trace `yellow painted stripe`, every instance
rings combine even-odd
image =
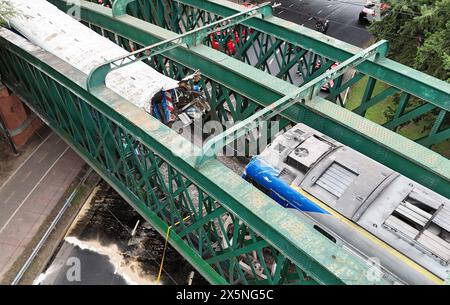
[[[406,264],[412,268],[416,270],[430,280],[437,284],[443,284],[444,281],[429,271],[418,264],[389,245],[358,225],[354,223],[344,216],[331,208],[319,200],[292,183],[291,187],[296,190],[301,194],[306,197],[317,205],[331,214],[342,222],[350,226],[359,233],[401,260]]]

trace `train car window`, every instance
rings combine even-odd
[[[313,228],[319,232],[327,238],[333,242],[336,243],[336,239],[330,234],[320,227],[316,225],[314,225]]]
[[[323,173],[316,182],[316,184],[333,195],[337,198],[340,198],[342,195],[351,184],[355,180],[358,175],[357,173],[340,164],[334,161]]]

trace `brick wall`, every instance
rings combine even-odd
[[[43,124],[40,119],[33,115],[30,116],[31,112],[27,113],[26,107],[17,96],[13,95],[6,87],[0,84],[0,117],[11,135],[14,143],[17,148],[25,144],[33,134],[35,130],[39,129]]]

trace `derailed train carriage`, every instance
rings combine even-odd
[[[16,0],[10,3],[19,12],[18,16],[9,20],[10,26],[24,37],[38,46],[67,62],[87,75],[96,67],[106,62],[130,54],[126,50],[82,24],[45,0]],[[201,119],[209,109],[208,101],[198,85],[200,75],[199,71],[180,80],[174,80],[158,72],[145,63],[138,61],[134,63],[111,72],[106,76],[106,86],[129,101],[151,114],[167,125],[177,120],[186,125],[191,124],[194,120]]]
[[[380,271],[383,276],[400,283],[417,284],[427,284],[442,283],[449,275],[450,251],[450,200],[405,177],[375,161],[303,124],[298,124],[277,138],[259,155],[253,158],[246,167],[243,177],[280,204],[296,213],[307,215],[315,228],[332,241],[366,259],[378,260],[382,267]]]

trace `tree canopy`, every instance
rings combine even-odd
[[[450,81],[450,0],[395,0],[390,2],[391,5],[390,12],[382,21],[375,22],[369,27],[369,31],[378,39],[385,39],[390,41],[390,57],[395,60],[443,80]]]

